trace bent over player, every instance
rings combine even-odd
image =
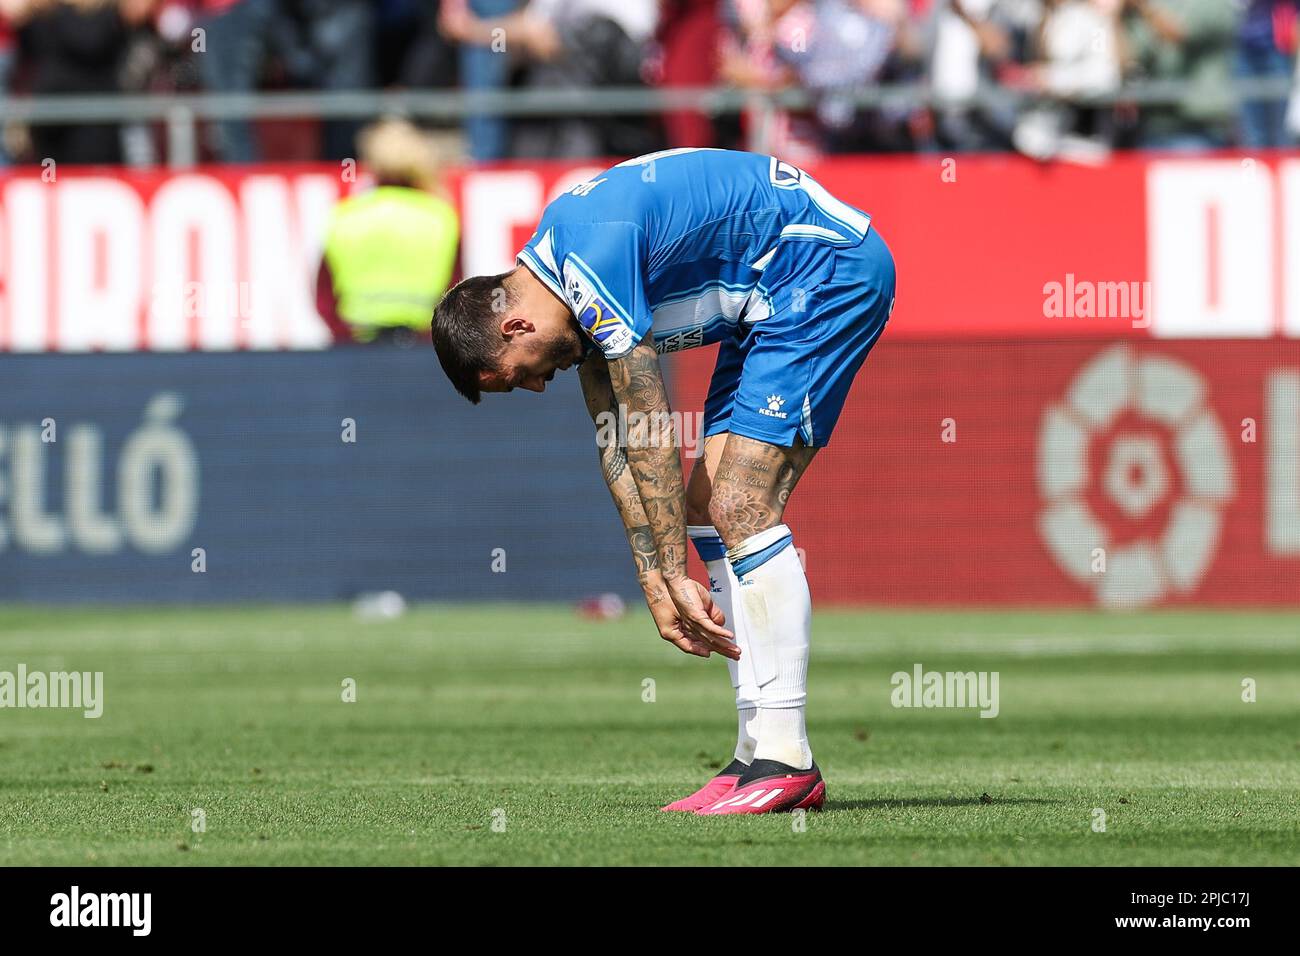
[[[805,707],[811,616],[809,586],[782,515],[789,497],[820,447],[828,444],[856,373],[882,331],[894,304],[895,274],[892,256],[866,214],[835,198],[802,170],[771,157],[722,150],[676,149],[628,160],[575,187],[550,204],[511,272],[467,279],[449,291],[432,316],[433,341],[443,369],[457,390],[475,404],[484,392],[543,391],[556,372],[576,366],[593,421],[610,412],[628,422],[626,445],[598,440],[603,472],[626,530],[648,607],[662,636],[688,654],[726,657],[740,719],[733,761],[697,792],[663,808],[706,814],[760,813],[822,807],[826,788],[806,738]],[[684,486],[658,354],[714,343],[720,344],[704,412],[704,453]],[[710,590],[687,577],[685,547],[688,537],[709,569]]]

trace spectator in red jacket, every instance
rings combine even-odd
[[[662,0],[657,37],[661,51],[659,84],[664,88],[685,87],[709,87],[717,84],[720,34],[722,29],[716,0]],[[703,112],[682,110],[668,113],[664,118],[666,135],[669,147],[711,147],[715,145],[715,135],[711,118]]]

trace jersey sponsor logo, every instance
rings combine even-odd
[[[578,316],[579,324],[586,330],[596,344],[607,354],[617,354],[626,350],[633,342],[633,332],[626,322],[604,303],[594,297]]]
[[[570,194],[577,197],[584,197],[588,195],[598,186],[606,181],[606,177],[593,181],[591,180],[583,182],[575,186],[570,190]]]
[[[698,347],[703,345],[704,330],[703,325],[674,333],[656,341],[655,346],[657,352],[663,354]]]
[[[620,355],[628,350],[635,342],[634,330],[618,311],[600,297],[594,284],[583,272],[566,262],[564,273],[564,283],[565,297],[579,324],[606,355]]]
[[[584,310],[582,317],[583,324],[597,341],[602,341],[622,324],[622,320],[602,302],[595,300]]]

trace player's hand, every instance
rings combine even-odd
[[[669,594],[678,616],[678,624],[684,635],[714,651],[733,660],[740,660],[740,650],[734,639],[734,635],[724,627],[725,617],[713,602],[706,587],[690,578],[685,577],[667,582]]]
[[[708,644],[692,636],[681,626],[677,609],[665,588],[660,588],[654,596],[647,596],[647,604],[661,637],[687,654],[708,658],[712,653]]]

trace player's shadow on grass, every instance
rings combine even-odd
[[[889,798],[850,800],[842,800],[828,799],[823,812],[833,812],[839,810],[903,808],[914,807],[925,807],[934,808],[967,806],[1028,805],[1059,804],[1065,802],[1059,799],[1026,797],[995,797],[990,800],[975,796],[970,797],[916,798]]]

